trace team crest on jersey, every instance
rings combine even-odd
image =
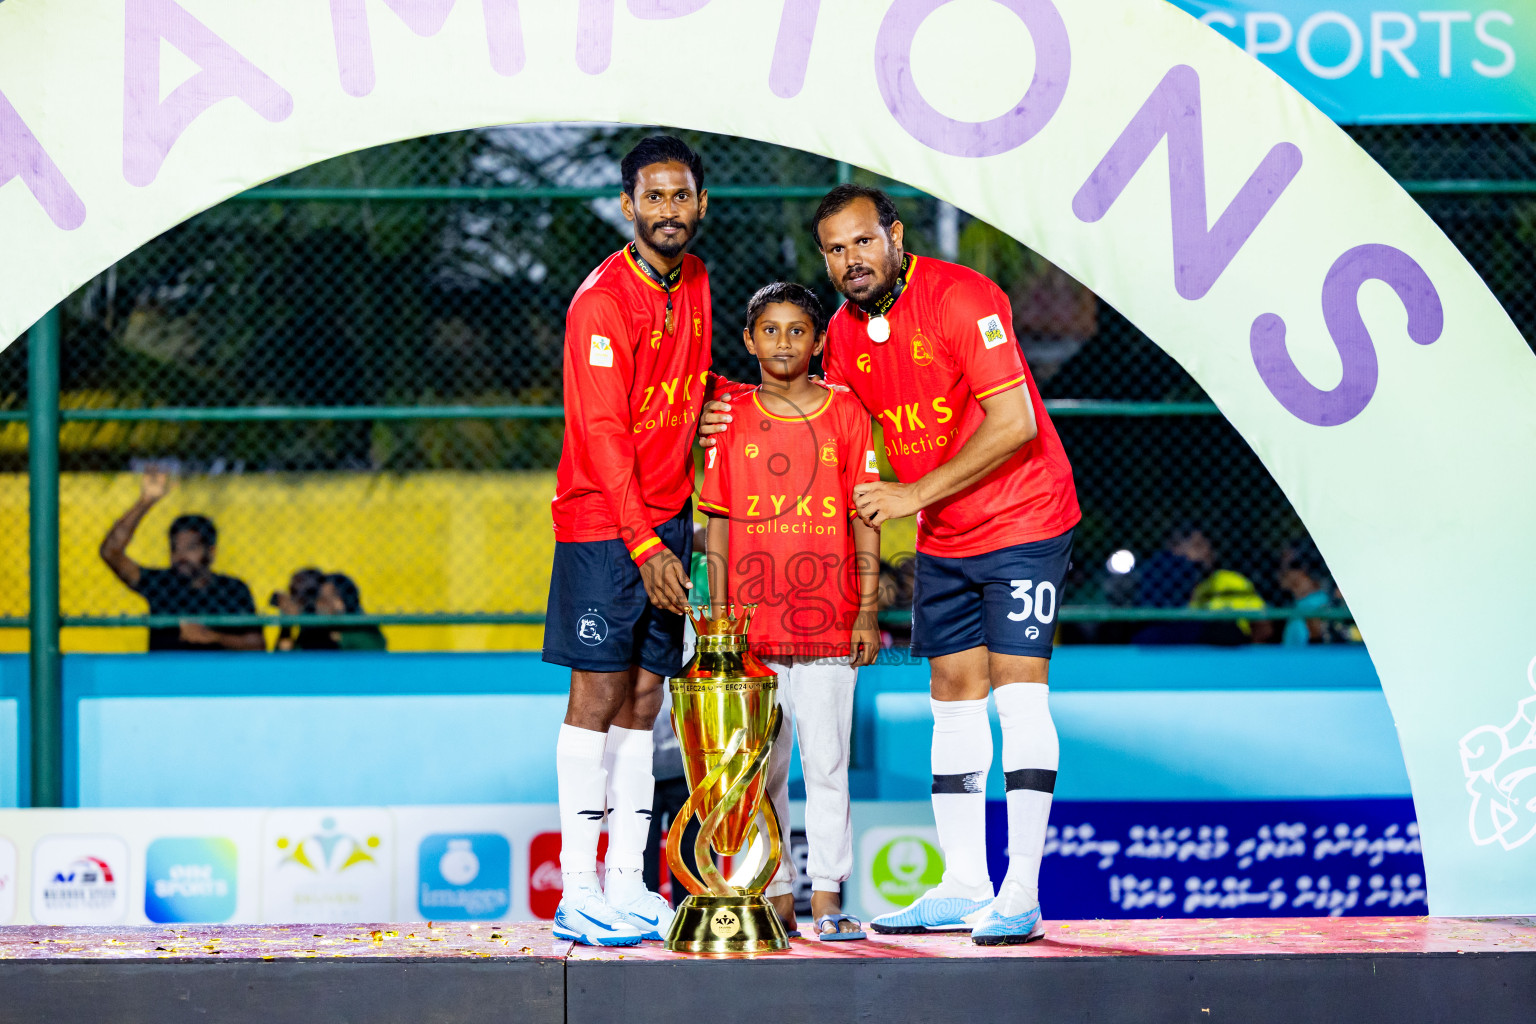
[[[744,447],[744,455],[748,458],[755,458],[759,456],[760,452],[758,445],[750,443]]]
[[[1006,337],[1000,317],[994,314],[977,321],[986,348],[991,349],[1006,342]]]
[[[856,368],[861,371],[866,373],[871,372],[871,356],[867,353],[861,353],[856,359]]]
[[[694,335],[697,338],[703,335],[702,319],[701,315],[695,315],[693,319]]]
[[[912,337],[911,344],[912,359],[915,364],[921,366],[928,366],[933,360],[933,355],[931,347],[922,333],[918,332]]]
[[[593,366],[612,367],[614,358],[611,339],[598,335],[591,335],[589,358],[589,364]]]
[[[820,458],[822,462],[831,465],[836,465],[838,461],[838,456],[837,447],[835,439],[827,439],[820,448]]]

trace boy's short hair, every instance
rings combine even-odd
[[[787,282],[776,282],[759,289],[751,298],[747,306],[745,320],[746,330],[751,334],[755,329],[755,324],[768,304],[787,303],[800,307],[812,320],[814,331],[818,336],[826,330],[828,318],[818,298],[810,289],[800,284]]]

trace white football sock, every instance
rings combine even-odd
[[[1002,764],[1005,775],[1009,842],[1009,866],[1005,880],[1023,888],[1019,895],[1027,901],[1037,900],[1040,868],[1059,759],[1059,741],[1049,708],[1047,685],[1032,683],[1013,683],[999,686],[995,692],[1002,729]]]
[[[941,884],[947,895],[961,895],[980,899],[994,896],[986,863],[985,830],[986,777],[993,757],[993,746],[985,698],[967,701],[929,701],[935,719],[932,744],[933,804],[936,826],[946,865]]]
[[[558,796],[562,837],[560,859],[564,886],[567,891],[578,887],[597,889],[596,854],[606,808],[605,800],[606,778],[603,762],[606,734],[562,724],[557,741],[556,759]]]
[[[654,794],[653,755],[653,735],[650,729],[636,730],[610,725],[603,761],[607,776],[607,793],[609,842],[605,860],[605,890],[611,901],[622,903],[644,891],[643,864]]]

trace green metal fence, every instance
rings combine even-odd
[[[586,273],[626,238],[616,199],[619,158],[640,130],[598,125],[541,125],[466,132],[415,140],[328,161],[248,192],[158,237],[74,293],[31,338],[0,354],[0,549],[1,638],[46,635],[56,601],[65,627],[160,626],[98,560],[95,547],[136,494],[133,474],[149,465],[171,468],[181,484],[146,520],[131,551],[145,564],[165,564],[165,529],[174,511],[208,511],[221,529],[217,566],[248,581],[260,605],[302,565],[349,572],[360,584],[370,620],[390,626],[398,646],[529,645],[534,632],[466,633],[462,630],[541,623],[551,539],[546,506],[561,439],[560,353],[564,308]],[[816,201],[835,182],[852,178],[887,185],[900,203],[911,249],[965,262],[994,278],[1013,298],[1016,332],[1073,462],[1085,514],[1062,616],[1068,641],[1125,641],[1151,619],[1266,621],[1300,616],[1277,573],[1279,555],[1304,535],[1299,519],[1251,451],[1180,367],[1092,292],[995,229],[917,191],[802,152],[734,138],[686,133],[705,155],[712,206],[697,252],[711,268],[717,371],[751,380],[755,369],[739,342],[740,311],[753,290],[772,279],[798,280],[834,300],[805,226]],[[1360,127],[1349,131],[1414,194],[1483,275],[1529,339],[1536,335],[1536,133],[1529,125]],[[1174,527],[1209,540],[1208,569],[1228,569],[1250,580],[1266,609],[1149,608],[1133,571],[1111,571],[1110,555],[1127,550],[1144,565]],[[92,637],[66,633],[66,644],[127,649],[143,640],[120,630]],[[61,551],[59,577],[26,555],[32,549]],[[28,422],[50,425],[55,390],[60,407],[54,437],[32,438]],[[890,530],[886,555],[899,556],[904,534]],[[34,348],[61,339],[57,364]],[[299,621],[262,614],[223,623]],[[57,498],[37,478],[53,466]],[[1307,617],[1345,618],[1341,606]]]

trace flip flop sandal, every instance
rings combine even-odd
[[[823,915],[816,920],[817,938],[822,941],[843,941],[866,940],[868,936],[862,929],[862,923],[857,918],[850,915],[840,913]],[[858,930],[847,932],[839,930],[842,922],[851,922],[856,925]],[[833,927],[833,931],[823,931],[829,924]]]

